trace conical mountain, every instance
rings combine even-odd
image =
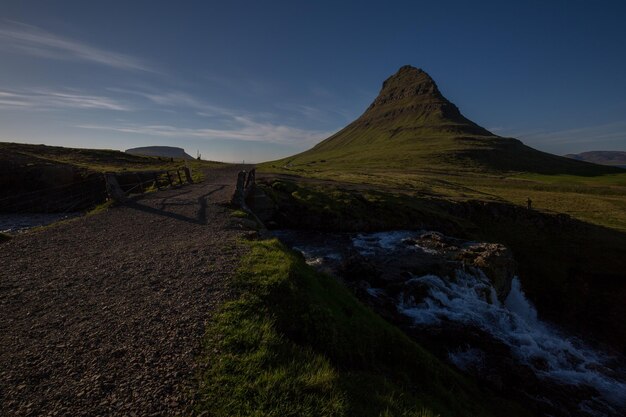
[[[408,65],[402,67],[384,82],[378,96],[361,116],[342,130],[305,152],[273,163],[294,167],[317,164],[315,168],[372,169],[379,168],[478,171],[517,171],[547,173],[564,173],[584,175],[593,175],[616,171],[611,168],[580,162],[535,150],[514,139],[497,136],[463,116],[457,107],[442,95],[434,80],[423,70]]]
[[[430,129],[460,134],[494,136],[490,132],[464,117],[456,106],[446,99],[440,92],[434,80],[425,71],[409,66],[403,66],[398,72],[385,81],[379,94],[363,115],[352,124],[356,126],[366,127],[370,125],[394,125],[396,134],[404,130],[426,130]]]

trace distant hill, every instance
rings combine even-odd
[[[303,153],[265,165],[294,167],[315,165],[315,169],[421,169],[451,171],[533,172],[547,174],[563,173],[581,175],[599,175],[605,173],[616,172],[616,168],[601,166],[558,156],[539,151],[525,145],[517,139],[505,138],[496,135],[463,116],[457,107],[442,95],[434,80],[423,70],[410,66],[403,66],[384,82],[378,96],[361,116],[342,130]]]
[[[622,168],[626,168],[626,151],[590,151],[577,154],[569,154],[565,155],[565,157],[581,161],[591,162],[597,164],[621,167]]]
[[[150,156],[171,158],[194,159],[194,158],[185,152],[182,148],[166,146],[150,146],[146,147],[131,148],[125,151],[126,153],[135,155]]]

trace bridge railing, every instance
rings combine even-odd
[[[246,200],[253,191],[256,183],[256,169],[253,169],[249,171],[240,171],[238,174],[237,183],[235,191],[231,200],[231,203],[235,206],[243,208],[247,207],[246,206]]]
[[[115,173],[113,172],[104,174],[107,190],[109,197],[118,200],[123,200],[133,194],[141,194],[150,188],[160,189],[169,186],[169,187],[180,186],[186,183],[188,184],[193,183],[190,169],[185,167],[174,170],[150,171],[143,171],[124,173]]]

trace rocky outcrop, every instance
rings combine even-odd
[[[362,288],[368,286],[388,290],[395,295],[399,291],[409,291],[414,298],[419,299],[426,289],[410,282],[412,277],[430,274],[453,279],[456,270],[461,270],[476,274],[484,274],[496,290],[499,300],[503,301],[510,291],[511,283],[516,271],[516,263],[510,250],[501,244],[480,242],[473,242],[446,236],[437,232],[426,232],[418,235],[414,238],[404,238],[402,246],[378,254],[374,252],[365,256],[357,252],[351,254],[337,267],[337,274],[349,282],[358,283]]]

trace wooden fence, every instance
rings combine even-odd
[[[106,173],[104,174],[107,191],[109,197],[115,200],[120,201],[124,200],[133,194],[143,194],[148,188],[161,189],[165,187],[173,187],[193,183],[190,169],[186,167],[174,170],[152,171],[145,171],[125,173]]]
[[[253,169],[249,171],[240,171],[238,175],[236,188],[232,198],[231,203],[235,206],[243,208],[247,208],[246,204],[246,200],[249,196],[254,190],[256,178],[256,171],[257,170]]]

